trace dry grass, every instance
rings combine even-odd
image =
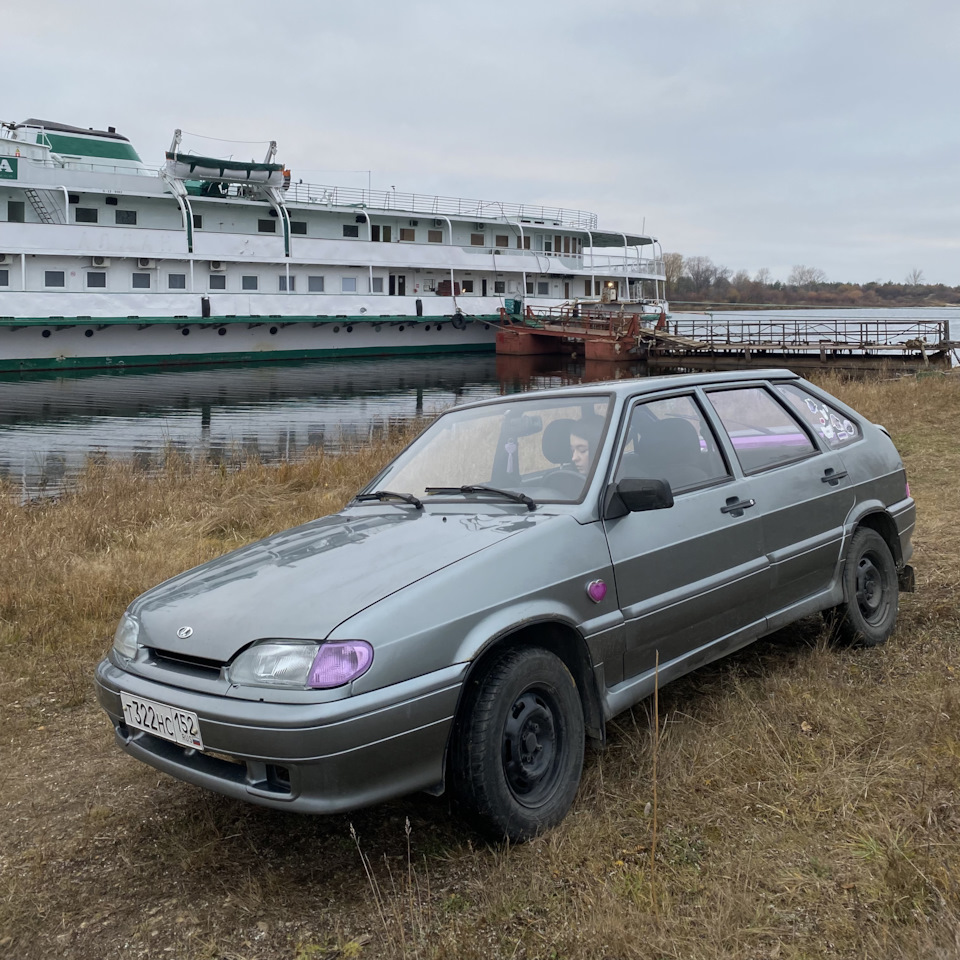
[[[960,599],[960,502],[955,487],[960,471],[960,384],[954,376],[888,382],[825,381],[827,388],[891,430],[905,458],[921,521],[915,538],[919,593],[903,599],[900,628],[885,648],[837,651],[825,645],[817,622],[804,622],[665,688],[660,694],[655,848],[653,844],[653,705],[644,704],[615,721],[607,751],[589,756],[579,802],[561,828],[521,848],[489,848],[449,816],[444,801],[413,797],[347,817],[311,818],[268,811],[202,792],[135,763],[114,748],[107,723],[93,703],[90,675],[129,599],[167,575],[270,532],[338,509],[402,440],[349,456],[231,473],[176,462],[154,480],[115,464],[91,467],[74,495],[24,508],[0,496],[0,749],[4,776],[0,825],[0,957],[150,957],[205,958],[459,957],[592,958],[952,958],[960,955]]]

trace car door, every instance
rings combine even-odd
[[[843,542],[845,519],[853,506],[855,494],[840,454],[825,444],[819,445],[812,431],[787,407],[791,405],[780,391],[759,383],[708,392],[707,397],[717,413],[744,474],[751,479],[762,523],[764,546],[770,565],[769,615],[775,616],[827,590],[835,578]]]
[[[761,632],[768,575],[759,517],[754,505],[751,479],[734,477],[718,444],[716,436],[693,393],[637,402],[630,412],[613,479],[636,478],[667,480],[675,497],[671,508],[631,513],[604,522],[615,573],[617,593],[625,624],[624,676],[628,679],[681,659],[701,647],[721,641],[721,648],[735,645],[744,635]]]

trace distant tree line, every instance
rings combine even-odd
[[[715,265],[709,257],[701,256],[684,257],[681,253],[666,253],[664,257],[667,298],[676,303],[687,302],[738,305],[793,305],[797,304],[851,306],[932,306],[960,301],[960,287],[925,283],[922,269],[913,268],[901,283],[874,281],[862,284],[829,281],[822,269],[805,265],[795,265],[786,281],[774,280],[768,268],[760,268],[752,278],[744,269],[733,273],[729,267]]]

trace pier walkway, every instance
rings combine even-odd
[[[799,317],[795,316],[746,318],[720,315],[658,315],[634,311],[640,306],[608,304],[589,307],[570,305],[539,311],[529,307],[522,316],[503,315],[497,337],[498,354],[521,355],[579,352],[588,360],[647,360],[650,364],[711,366],[790,365],[798,367],[828,365],[857,367],[950,365],[950,352],[960,350],[960,343],[951,340],[948,320],[903,317],[880,318],[850,315]]]

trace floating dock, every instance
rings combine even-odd
[[[496,339],[496,350],[501,355],[578,354],[588,360],[611,361],[644,360],[650,364],[667,366],[730,367],[785,365],[796,367],[842,366],[861,367],[911,366],[951,366],[951,352],[960,350],[960,343],[950,339],[949,320],[902,317],[884,318],[858,316],[762,317],[755,319],[717,315],[649,315],[627,304],[584,307],[573,304],[538,312],[528,307],[522,315],[502,315]]]

